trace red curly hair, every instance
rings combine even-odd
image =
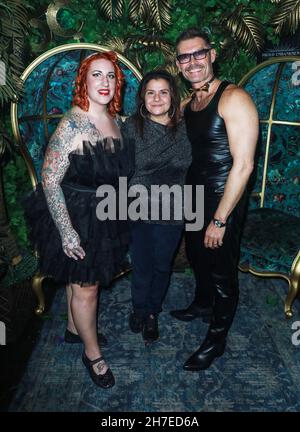
[[[89,107],[89,103],[87,93],[87,86],[86,81],[87,73],[92,62],[99,59],[105,59],[110,61],[113,63],[116,79],[116,86],[115,93],[113,98],[108,105],[108,110],[109,114],[115,117],[116,113],[121,110],[121,92],[124,82],[124,75],[118,63],[117,54],[111,51],[107,52],[97,53],[86,58],[80,65],[77,75],[75,83],[75,88],[72,106],[76,105],[80,107],[83,111],[88,111]]]

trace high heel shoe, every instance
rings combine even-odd
[[[104,361],[103,357],[102,356],[94,360],[90,360],[83,351],[82,358],[83,364],[85,365],[88,371],[91,378],[96,385],[101,387],[105,389],[113,387],[115,384],[115,379],[109,367],[105,373],[106,374],[97,374],[94,370],[93,365],[100,362],[100,361]]]
[[[74,333],[67,329],[66,328],[64,338],[64,342],[71,344],[83,343],[83,342],[79,335]],[[100,346],[106,346],[108,345],[108,341],[106,337],[101,333],[99,333],[97,334],[98,338],[98,341]]]

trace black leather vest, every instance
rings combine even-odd
[[[187,133],[192,146],[192,162],[187,175],[187,184],[196,184],[205,186],[205,194],[219,196],[223,194],[226,181],[233,162],[231,154],[224,120],[220,116],[218,112],[218,103],[223,92],[230,83],[224,80],[219,86],[215,94],[209,104],[202,110],[194,112],[191,108],[191,102],[187,105],[184,113],[187,129]]]

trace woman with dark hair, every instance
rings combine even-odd
[[[42,172],[42,182],[26,204],[26,214],[31,226],[31,236],[40,256],[40,268],[42,272],[67,285],[68,297],[70,304],[67,329],[65,337],[66,341],[71,343],[82,341],[84,345],[82,360],[95,384],[106,389],[114,385],[114,376],[101,354],[97,334],[97,312],[98,286],[108,285],[121,267],[127,251],[129,236],[127,222],[115,220],[99,221],[96,215],[96,208],[100,200],[96,195],[96,190],[100,185],[107,184],[117,187],[119,176],[130,176],[133,171],[133,153],[124,144],[119,130],[120,122],[116,114],[121,109],[121,91],[123,83],[123,74],[118,63],[116,54],[112,52],[94,54],[86,58],[80,65],[76,79],[75,92],[71,109],[64,115],[50,140],[46,151]]]
[[[154,341],[159,338],[158,321],[158,315],[162,310],[162,305],[169,283],[174,254],[181,238],[184,224],[182,198],[182,189],[184,184],[186,173],[191,161],[191,155],[190,144],[187,137],[184,123],[181,119],[180,108],[180,100],[175,80],[171,74],[163,70],[147,73],[141,82],[139,87],[136,113],[132,117],[128,118],[122,127],[122,134],[125,141],[134,142],[135,152],[135,172],[130,182],[130,190],[140,196],[141,213],[139,218],[130,211],[134,208],[129,205],[129,217],[131,221],[131,256],[133,269],[131,287],[133,310],[129,318],[129,325],[132,332],[137,333],[142,332],[143,339],[146,343]],[[177,193],[170,193],[170,188],[177,189]]]

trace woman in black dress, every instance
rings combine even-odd
[[[127,221],[110,220],[99,221],[95,211],[100,199],[96,197],[96,189],[103,184],[113,185],[117,189],[120,176],[131,176],[133,168],[133,159],[131,150],[124,146],[119,127],[121,123],[115,114],[121,109],[121,91],[123,83],[123,74],[117,62],[117,56],[114,52],[92,54],[81,63],[76,80],[75,94],[71,109],[65,114],[51,138],[46,151],[42,172],[42,183],[27,203],[27,214],[31,227],[31,236],[41,258],[40,268],[43,274],[51,275],[55,280],[64,282],[68,287],[70,305],[67,335],[73,339],[78,334],[84,345],[82,360],[95,384],[104,388],[108,388],[114,386],[114,376],[102,356],[97,337],[97,309],[98,287],[108,285],[121,267],[127,251],[129,236]]]

